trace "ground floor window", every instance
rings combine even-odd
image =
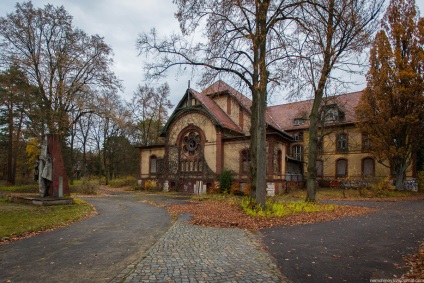
[[[348,174],[348,168],[347,166],[348,164],[346,159],[338,159],[336,162],[336,177],[338,178],[342,178],[347,176]]]
[[[321,160],[317,160],[316,163],[316,171],[317,177],[322,177],[323,175],[323,161]]]
[[[370,158],[364,158],[362,161],[362,167],[363,177],[373,177],[375,174],[375,166],[374,159]]]
[[[150,158],[149,167],[151,175],[152,174],[156,174],[157,172],[157,157],[154,155],[153,154]]]

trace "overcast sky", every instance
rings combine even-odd
[[[43,7],[48,3],[58,6],[63,5],[69,14],[73,16],[73,24],[90,35],[97,34],[104,37],[106,42],[111,46],[115,54],[114,59],[115,65],[113,69],[115,73],[123,82],[125,89],[121,95],[128,101],[139,84],[144,84],[144,79],[142,65],[144,57],[138,57],[135,42],[139,33],[146,32],[155,27],[161,35],[170,34],[174,31],[179,31],[178,21],[173,17],[177,7],[169,0],[33,0],[34,7]],[[170,75],[156,84],[158,85],[167,81],[171,90],[171,100],[175,106],[184,94],[189,79],[196,80],[187,76],[176,79],[174,75]],[[15,11],[16,0],[0,0],[0,17]],[[424,12],[424,0],[415,0],[420,10]],[[353,91],[362,89],[364,85],[354,87]],[[192,88],[199,90],[195,84],[191,83]],[[284,102],[277,99],[272,104]]]

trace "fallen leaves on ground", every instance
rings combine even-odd
[[[330,211],[307,213],[300,213],[292,215],[288,215],[283,217],[257,217],[246,215],[242,209],[238,204],[232,202],[221,200],[196,201],[192,200],[187,204],[174,204],[167,206],[168,212],[174,216],[185,213],[189,213],[193,215],[191,219],[191,223],[197,225],[214,227],[231,228],[235,227],[243,229],[254,230],[275,226],[290,226],[308,224],[312,223],[330,221],[344,217],[360,215],[376,211],[375,209],[353,206],[336,206],[335,210]]]
[[[424,243],[421,243],[419,247],[418,253],[412,255],[404,256],[403,259],[405,261],[406,265],[410,269],[400,278],[405,279],[423,279],[424,277]]]

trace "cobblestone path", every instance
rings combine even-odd
[[[130,265],[115,278],[111,282],[115,283],[120,282],[235,282],[289,282],[280,273],[268,254],[262,248],[256,237],[249,232],[240,229],[224,228],[214,228],[189,225],[188,220],[188,215],[183,215],[158,242],[147,251],[146,256]]]

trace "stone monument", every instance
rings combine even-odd
[[[49,197],[61,198],[70,195],[70,191],[60,145],[60,136],[52,134],[46,136],[43,142],[39,159],[37,162],[38,168],[34,171],[38,172],[39,192],[40,197]]]

